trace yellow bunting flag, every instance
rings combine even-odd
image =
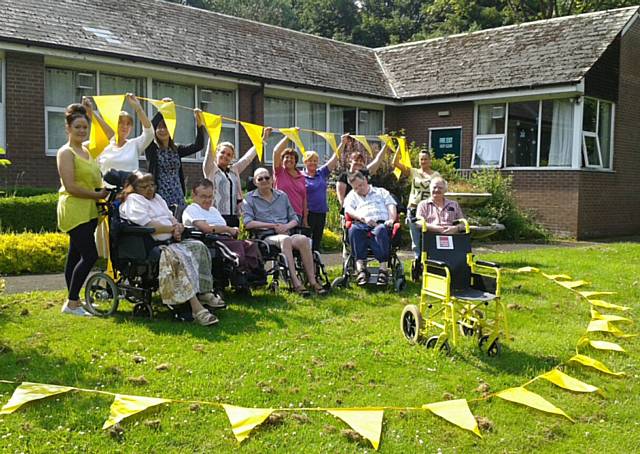
[[[581,341],[581,345],[587,344],[596,349],[601,350],[607,350],[621,352],[626,352],[619,344],[611,342],[605,341],[595,340],[591,340],[585,337]]]
[[[109,143],[109,139],[99,122],[93,121],[91,126],[89,143],[88,148],[89,154],[95,159],[101,154]]]
[[[395,152],[396,148],[393,141],[393,138],[387,134],[382,134],[384,135],[379,135],[378,138],[390,149]]]
[[[210,149],[213,157],[214,156],[221,132],[222,128],[222,116],[213,114],[207,112],[203,112],[205,126],[209,135],[210,139]]]
[[[623,376],[626,374],[623,372],[612,372],[609,368],[599,361],[596,360],[581,354],[578,354],[569,359],[569,361],[577,362],[585,366],[593,368],[605,373],[616,376]]]
[[[149,99],[148,101],[162,114],[166,126],[171,138],[174,138],[174,135],[176,127],[176,106],[173,101],[167,102],[160,100],[155,100]]]
[[[482,438],[476,420],[469,408],[466,399],[459,399],[457,400],[444,401],[423,405],[422,407],[427,409],[451,423],[472,432]]]
[[[159,405],[159,404],[171,402],[171,400],[159,398],[116,394],[113,402],[110,408],[110,413],[109,417],[102,427],[103,429],[107,429],[128,417],[143,411],[153,406]]]
[[[25,404],[32,401],[67,392],[76,388],[71,387],[45,384],[26,382],[22,382],[15,390],[8,403],[4,405],[0,411],[0,414],[11,414]]]
[[[548,381],[562,388],[577,392],[588,393],[601,391],[599,388],[576,379],[564,373],[557,369],[552,370],[539,376],[539,377]]]
[[[572,289],[588,284],[589,282],[583,280],[569,281],[564,281],[556,280],[557,283],[562,286],[568,289]]]
[[[361,409],[328,409],[325,411],[342,420],[349,425],[352,429],[371,442],[376,451],[379,446],[383,420],[384,410],[380,409],[371,409],[367,410]]]
[[[115,134],[116,142],[117,143],[119,139],[118,134],[118,122],[120,113],[125,99],[125,94],[120,95],[93,96],[93,99],[103,119],[113,130]]]
[[[615,310],[626,311],[630,310],[630,307],[613,304],[602,300],[594,300],[588,299],[589,303],[593,306],[597,306],[597,307]]]
[[[352,135],[353,138],[363,145],[371,157],[373,157],[373,153],[372,149],[365,136],[363,135]]]
[[[294,128],[280,128],[279,131],[295,144],[302,154],[303,158],[305,157],[306,153],[305,147],[300,137],[298,129]]]
[[[226,404],[222,404],[225,411],[231,424],[233,432],[238,442],[241,442],[249,437],[251,430],[252,430],[263,422],[270,416],[274,409],[252,408],[239,407]]]
[[[539,395],[528,390],[522,387],[514,387],[496,393],[497,396],[505,400],[531,407],[542,411],[559,415],[564,416],[573,422],[573,419],[569,417],[566,413]]]
[[[545,273],[542,273],[542,275],[548,279],[553,280],[560,280],[558,279],[570,280],[573,278],[572,277],[565,274],[550,275]]]
[[[617,292],[603,291],[580,291],[579,294],[584,297],[588,299],[593,296],[609,295],[613,295]]]
[[[406,137],[397,137],[398,145],[398,151],[400,154],[400,161],[405,167],[410,168],[411,166],[411,162],[410,155],[407,149],[406,144]],[[399,179],[401,173],[400,169],[396,168],[393,173]]]
[[[337,153],[340,158],[336,141],[334,133],[317,131],[313,132],[321,137],[323,137],[330,146],[334,153]]]
[[[597,311],[593,309],[591,309],[591,315],[593,320],[605,320],[611,322],[628,322],[632,323],[633,321],[631,319],[624,317],[616,315],[602,314]]]
[[[537,272],[541,271],[537,268],[529,266],[525,266],[527,267],[522,267],[515,270],[516,273],[523,273]]]
[[[264,127],[263,126],[250,123],[246,122],[240,122],[244,128],[248,136],[256,150],[257,155],[259,160],[262,161],[263,155],[263,139],[262,141]]]
[[[587,332],[607,332],[619,336],[625,334],[621,330],[616,327],[609,322],[605,320],[592,320],[589,324],[587,328]]]

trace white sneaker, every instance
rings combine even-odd
[[[72,315],[83,316],[92,316],[92,314],[87,311],[82,307],[81,306],[74,308],[68,306],[68,301],[66,301],[63,306],[61,310],[61,313],[72,314]]]

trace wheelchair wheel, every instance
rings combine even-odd
[[[435,349],[436,346],[438,342],[439,336],[431,336],[427,341],[425,345],[427,349]],[[446,355],[450,355],[451,353],[451,348],[449,343],[446,339],[441,345],[439,349],[440,352],[445,354]]]
[[[421,333],[424,328],[424,321],[419,309],[416,305],[407,305],[403,310],[400,322],[400,328],[406,339],[413,344],[419,343],[422,337]]]
[[[150,304],[146,303],[137,303],[139,304],[135,304],[132,312],[134,316],[138,317],[142,317],[152,319],[153,317],[153,310]]]
[[[501,345],[497,337],[486,350],[487,356],[491,357],[495,357],[501,355]],[[485,349],[485,345],[489,339],[489,335],[483,335],[479,341],[479,347],[484,353]]]
[[[108,316],[114,314],[118,308],[119,300],[119,290],[113,279],[108,275],[104,273],[96,273],[89,278],[85,286],[85,301],[83,307],[89,312],[98,316]]]
[[[345,276],[342,276],[335,278],[331,284],[332,289],[341,288],[346,288],[348,284],[348,280]]]

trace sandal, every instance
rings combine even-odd
[[[310,292],[303,286],[299,286],[301,287],[296,287],[292,289],[293,292],[305,298],[309,297],[310,296]]]
[[[320,296],[324,296],[328,294],[330,292],[326,288],[319,284],[318,283],[318,287],[314,287],[314,290],[316,294]]]
[[[357,285],[362,286],[366,285],[368,282],[368,274],[366,270],[365,270],[358,272],[356,279]]]
[[[210,313],[207,309],[203,309],[193,315],[194,321],[199,324],[203,326],[208,326],[213,325],[218,323],[218,318],[214,315]]]
[[[376,284],[378,286],[386,286],[388,283],[388,270],[379,270],[377,279]]]

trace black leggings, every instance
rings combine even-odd
[[[65,278],[68,291],[68,300],[79,300],[79,293],[87,277],[98,258],[94,235],[97,225],[97,218],[82,224],[69,231],[70,243],[65,268]]]
[[[316,251],[320,251],[320,247],[326,222],[327,213],[322,213],[308,212],[308,222],[310,226],[311,230],[312,246],[312,250]]]

